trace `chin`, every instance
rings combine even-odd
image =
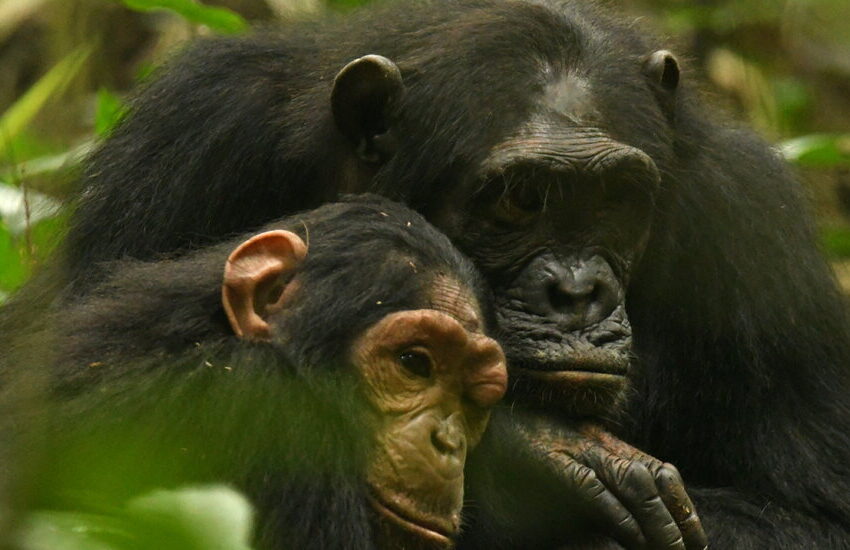
[[[622,409],[629,387],[630,355],[621,349],[613,350],[595,348],[563,355],[532,350],[528,353],[508,353],[512,396],[518,401],[575,418],[588,417],[614,419]]]

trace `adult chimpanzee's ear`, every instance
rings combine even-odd
[[[678,62],[675,56],[670,52],[666,50],[660,50],[651,54],[645,61],[643,67],[643,72],[651,81],[659,86],[663,89],[672,92],[677,88],[680,76],[680,72]]]
[[[271,336],[267,316],[280,309],[290,294],[286,291],[291,282],[291,274],[307,254],[307,247],[300,237],[286,230],[273,230],[256,235],[239,245],[229,256],[225,266],[222,288],[222,303],[233,331],[240,338],[255,341],[268,341]]]
[[[377,55],[366,55],[348,63],[336,76],[331,97],[331,106],[335,122],[340,132],[352,142],[358,155],[362,160],[373,163],[380,163],[394,154],[395,144],[388,116],[392,107],[403,94],[404,88],[401,74],[397,66],[390,59]]]

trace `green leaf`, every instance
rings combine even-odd
[[[91,53],[91,47],[86,46],[77,49],[59,62],[42,77],[7,110],[0,118],[0,151],[5,150],[7,145],[29,124],[51,97],[62,92],[82,67]]]
[[[788,161],[802,166],[815,167],[830,167],[850,165],[850,134],[844,135],[813,134],[792,139],[779,144],[780,151]]]
[[[9,293],[15,290],[25,282],[29,274],[29,270],[24,260],[21,245],[21,239],[16,239],[8,230],[4,224],[0,223],[0,267],[0,288],[5,293]]]
[[[821,242],[823,249],[830,257],[845,258],[850,257],[850,229],[839,227],[834,227],[830,228],[824,228],[821,232]]]
[[[27,160],[38,157],[57,153],[64,148],[49,141],[42,136],[33,134],[32,131],[24,130],[12,139],[5,143],[6,146],[4,151],[0,143],[0,165],[12,165]]]
[[[114,94],[105,88],[101,88],[97,93],[95,119],[95,130],[97,135],[102,137],[107,135],[117,124],[126,112],[126,108],[118,96]]]
[[[119,0],[126,6],[137,11],[146,12],[156,10],[168,10],[176,13],[185,19],[191,22],[205,25],[211,29],[220,33],[231,34],[245,31],[248,27],[248,23],[238,14],[228,9],[224,8],[206,6],[194,0]]]
[[[31,274],[32,268],[40,262],[46,259],[60,240],[67,223],[67,214],[44,219],[30,226],[29,235],[14,233],[8,229],[5,223],[0,218],[0,294],[8,295],[24,284]],[[0,303],[5,296],[0,295]]]

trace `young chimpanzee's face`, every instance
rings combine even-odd
[[[355,371],[366,406],[365,412],[373,440],[364,475],[381,545],[394,546],[448,547],[459,531],[464,479],[463,472],[467,451],[479,441],[488,421],[489,409],[505,395],[507,380],[505,358],[499,345],[485,334],[480,304],[462,276],[415,266],[413,259],[401,253],[372,259],[380,265],[396,264],[410,271],[409,278],[419,278],[410,297],[385,311],[383,301],[362,298],[377,289],[389,293],[403,293],[375,271],[370,282],[354,282],[346,289],[352,297],[338,296],[335,314],[351,321],[349,344],[346,355],[336,361]],[[278,229],[252,237],[232,253],[224,270],[223,305],[235,334],[245,339],[296,347],[304,332],[302,305],[307,301],[323,300],[330,292],[315,287],[329,284],[329,279],[311,278],[307,246],[297,235]],[[334,273],[350,280],[363,278],[354,265],[343,263]]]
[[[447,545],[460,528],[460,513],[463,501],[463,471],[467,450],[479,441],[488,420],[490,407],[500,400],[506,390],[506,373],[503,353],[495,342],[481,333],[480,315],[468,292],[450,292],[458,287],[452,282],[434,285],[433,292],[438,296],[432,309],[400,311],[386,316],[366,331],[357,341],[353,350],[353,363],[361,374],[375,428],[375,443],[367,478],[371,491],[370,502],[383,519],[393,527],[390,531],[407,530],[435,543]]]

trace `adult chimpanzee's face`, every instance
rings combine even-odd
[[[575,119],[589,118],[590,113],[575,113],[584,107],[581,82],[563,80],[547,89],[540,112],[493,147],[480,165],[463,196],[453,197],[465,203],[460,209],[456,203],[436,215],[436,223],[479,265],[493,289],[501,337],[520,393],[532,393],[536,402],[551,403],[577,414],[601,414],[609,411],[625,392],[632,336],[624,299],[632,264],[642,251],[648,238],[654,197],[660,176],[653,160],[641,150],[618,141],[592,124],[576,124]]]
[[[370,55],[350,63],[337,77],[333,107],[339,128],[356,143],[361,159],[386,166],[378,176],[378,188],[390,191],[411,172],[426,181],[407,182],[407,198],[479,266],[493,291],[501,341],[509,360],[516,395],[531,395],[531,402],[579,415],[600,415],[614,410],[626,387],[631,343],[631,329],[625,307],[625,293],[632,267],[647,243],[660,175],[654,159],[661,163],[670,154],[669,129],[670,106],[679,75],[675,57],[663,50],[642,59],[612,55],[605,58],[584,53],[578,45],[594,38],[573,36],[549,52],[536,49],[532,30],[522,34],[539,56],[536,60],[481,39],[514,31],[515,20],[482,31],[459,36],[453,47],[468,54],[439,59],[405,77],[392,60]],[[492,84],[478,97],[461,93],[477,81]],[[569,37],[575,28],[548,19],[556,35]],[[376,103],[395,115],[374,117]],[[437,83],[427,79],[435,74],[444,77]]]

